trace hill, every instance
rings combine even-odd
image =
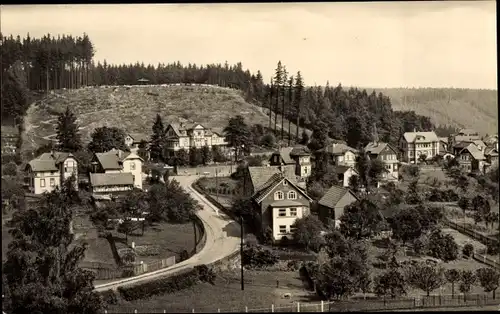
[[[247,103],[239,90],[207,85],[182,86],[178,84],[175,85],[135,86],[112,86],[90,87],[73,90],[62,90],[52,91],[49,95],[33,104],[28,110],[25,120],[26,131],[23,146],[24,151],[43,145],[55,137],[56,115],[68,106],[77,115],[83,139],[89,142],[91,133],[95,128],[103,126],[123,128],[127,133],[135,133],[150,136],[151,130],[155,115],[159,113],[165,124],[175,122],[190,121],[200,123],[208,127],[221,131],[227,124],[229,118],[238,114],[242,115],[250,125],[259,123],[267,127],[270,119],[266,114],[266,109]],[[295,135],[295,125],[291,125],[291,132]],[[288,121],[285,120],[285,129],[288,130]],[[278,116],[278,127],[282,119]]]
[[[412,110],[421,115],[430,117],[433,123],[437,125],[451,125],[459,127],[467,127],[472,128],[483,134],[498,133],[498,94],[496,90],[458,89],[418,88],[367,88],[367,92],[370,93],[374,90],[390,97],[393,109],[399,111]]]

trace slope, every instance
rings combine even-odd
[[[498,92],[494,90],[427,88],[367,88],[367,92],[370,93],[374,90],[378,93],[380,92],[391,98],[392,106],[394,110],[412,110],[421,115],[429,116],[436,125],[452,125],[458,127],[467,127],[472,128],[483,134],[487,134],[497,133],[498,125]]]
[[[98,127],[104,126],[121,128],[128,133],[135,133],[150,136],[155,114],[159,113],[165,123],[189,121],[201,123],[207,127],[220,131],[226,126],[229,118],[238,114],[242,115],[250,125],[259,123],[265,126],[269,125],[269,118],[265,109],[246,102],[238,90],[207,85],[182,86],[178,84],[175,85],[137,86],[112,86],[90,87],[74,90],[60,90],[52,92],[45,98],[33,104],[28,110],[25,121],[26,127],[26,137],[24,151],[37,147],[44,144],[55,136],[56,115],[68,106],[77,115],[83,139],[88,141],[93,130]],[[288,130],[288,121],[285,121],[285,129]],[[295,134],[295,124],[290,130]],[[278,116],[278,127],[282,124]]]

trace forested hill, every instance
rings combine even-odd
[[[321,133],[320,138],[330,137],[345,140],[353,147],[363,146],[374,138],[375,133],[380,140],[396,143],[402,132],[415,130],[427,130],[435,128],[430,118],[418,115],[410,111],[394,112],[391,98],[386,93],[379,93],[353,88],[345,89],[341,86],[305,87],[307,79],[300,72],[291,74],[287,73],[286,66],[278,62],[274,77],[269,84],[264,83],[260,71],[253,73],[243,68],[242,64],[230,65],[228,63],[199,66],[194,64],[183,65],[178,62],[169,64],[147,65],[138,63],[127,65],[114,65],[93,61],[94,47],[89,37],[84,34],[80,37],[47,35],[42,38],[2,37],[1,57],[2,61],[3,92],[2,113],[4,118],[17,119],[24,116],[30,102],[28,90],[48,93],[52,90],[63,89],[77,89],[85,86],[108,85],[135,85],[143,82],[149,84],[160,84],[191,83],[217,85],[241,90],[246,101],[271,110],[273,115],[268,124],[277,130],[285,121],[274,115],[284,113],[284,117],[294,121],[299,120],[301,125]]]
[[[432,122],[438,125],[451,125],[459,127],[470,127],[476,129],[479,133],[488,134],[497,133],[498,125],[498,90],[472,89],[432,88],[378,88],[376,92],[381,92],[390,98],[394,110],[413,110],[418,114],[430,117]],[[367,92],[374,89],[367,88]]]

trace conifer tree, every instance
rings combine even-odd
[[[276,134],[277,130],[277,117],[280,100],[281,93],[283,82],[282,83],[283,77],[283,69],[281,61],[279,61],[277,65],[277,67],[275,71],[274,81],[275,87],[275,96],[274,111],[275,115],[274,124],[274,131]]]
[[[287,74],[286,67],[283,67],[282,77],[281,96],[280,94],[282,108],[281,106],[281,118],[282,116],[281,123],[281,139],[283,142],[284,138],[284,123],[285,109],[287,82],[288,84],[287,78],[288,72]]]
[[[56,128],[58,144],[57,149],[64,152],[75,152],[79,151],[82,147],[82,143],[78,125],[76,122],[77,119],[71,110],[67,106],[66,111],[58,115],[58,120]]]
[[[293,98],[293,90],[294,78],[292,74],[288,82],[288,101],[287,105],[288,125],[288,146],[291,146],[291,123],[292,117],[290,114],[292,106]]]
[[[164,141],[165,131],[161,116],[157,113],[155,121],[152,128],[152,132],[150,147],[150,156],[152,160],[158,161],[162,159],[162,154]]]
[[[301,111],[301,107],[303,99],[304,87],[303,79],[300,71],[298,71],[297,74],[295,82],[294,95],[294,102],[296,110],[296,124],[297,128],[296,131],[296,135],[297,141],[299,138],[300,121]]]

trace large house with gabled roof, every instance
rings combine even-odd
[[[173,156],[174,152],[183,149],[189,150],[192,147],[201,148],[205,146],[211,147],[216,146],[223,148],[228,145],[228,143],[220,131],[216,131],[197,123],[171,123],[165,128],[167,153],[169,156]]]
[[[78,189],[78,164],[77,160],[73,154],[65,152],[59,152],[53,151],[48,153],[44,153],[32,160],[27,164],[25,169],[29,180],[28,188],[31,193],[36,194],[41,194],[45,192],[51,192],[61,185],[64,181],[74,175],[75,177],[75,188]]]
[[[356,163],[356,159],[359,152],[355,149],[341,142],[334,142],[327,145],[323,150],[330,155],[332,160],[333,164],[337,166],[342,166],[355,167]]]
[[[403,152],[402,156],[403,161],[408,162],[414,163],[418,163],[419,159],[424,155],[427,159],[431,159],[436,156],[440,154],[441,145],[441,141],[434,131],[426,132],[419,132],[416,131],[412,132],[405,132],[402,137],[400,141],[400,148]]]
[[[258,213],[260,230],[263,232],[269,227],[273,232],[273,239],[276,241],[284,239],[282,238],[292,239],[293,227],[295,220],[310,214],[310,206],[312,199],[305,193],[305,186],[301,187],[302,183],[298,181],[295,171],[295,165],[285,165],[281,166],[248,167],[245,171],[241,187],[243,190],[243,196],[251,199],[255,211]]]
[[[93,177],[95,183],[99,182],[102,191],[104,186],[108,186],[107,191],[111,192],[118,191],[123,191],[125,187],[132,187],[142,189],[142,169],[143,159],[134,152],[127,152],[117,149],[113,149],[104,153],[96,153],[92,161],[92,173],[90,177],[92,188],[94,189],[95,185],[91,182]],[[116,175],[119,174],[123,174],[126,173],[130,175]],[[94,174],[100,174],[98,175],[91,176]]]
[[[399,181],[399,167],[398,150],[393,147],[388,143],[375,141],[367,144],[365,148],[366,153],[370,159],[378,159],[384,164],[386,171],[385,173],[382,173],[381,181]]]
[[[306,178],[310,176],[311,172],[311,154],[307,148],[302,146],[300,147],[284,147],[279,149],[279,151],[273,153],[268,161],[271,166],[295,166],[295,176],[302,178]]]

